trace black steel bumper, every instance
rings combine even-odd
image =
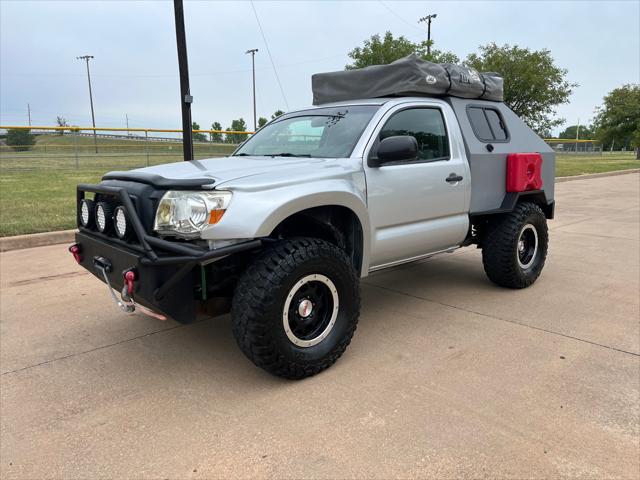
[[[187,244],[168,241],[147,234],[128,193],[123,187],[80,184],[78,188],[78,206],[87,192],[91,192],[116,197],[125,208],[136,237],[135,241],[125,241],[79,226],[79,231],[76,235],[76,240],[79,250],[79,263],[104,282],[103,268],[112,286],[120,291],[124,285],[124,272],[135,268],[136,278],[133,297],[136,302],[183,323],[187,323],[194,320],[196,315],[195,284],[193,271],[195,267],[205,265],[219,258],[237,253],[260,248],[262,240],[253,240],[214,250],[210,250]]]

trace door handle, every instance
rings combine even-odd
[[[463,177],[454,173],[452,173],[446,178],[446,182],[451,183],[455,182],[459,182],[463,180]]]

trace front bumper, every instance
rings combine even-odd
[[[104,282],[103,273],[104,269],[111,285],[119,291],[124,287],[124,272],[134,269],[136,273],[136,279],[132,296],[135,302],[169,317],[181,323],[189,323],[196,318],[196,287],[207,288],[197,284],[200,275],[193,275],[194,268],[206,265],[222,257],[245,251],[257,249],[261,246],[261,240],[252,240],[214,250],[209,250],[185,243],[172,242],[147,234],[127,191],[122,187],[78,184],[78,205],[88,192],[115,197],[125,208],[136,236],[134,242],[126,242],[80,226],[76,237],[76,243],[79,250],[78,263]]]

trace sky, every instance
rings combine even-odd
[[[568,81],[578,83],[569,103],[558,108],[558,116],[567,119],[567,125],[588,122],[605,94],[626,83],[640,83],[640,1],[632,1],[321,1],[253,1],[264,39],[250,1],[186,1],[185,10],[193,119],[206,129],[216,120],[226,129],[234,118],[243,117],[252,128],[251,58],[245,51],[256,47],[257,116],[270,117],[276,109],[293,110],[311,105],[311,74],[342,69],[350,60],[347,53],[372,35],[388,31],[415,41],[426,39],[425,26],[416,21],[425,14],[438,14],[431,27],[435,48],[452,51],[462,58],[488,42],[515,44],[533,49],[549,49],[558,66],[568,69]],[[72,125],[88,126],[91,122],[85,63],[75,57],[87,54],[95,56],[90,65],[97,126],[125,127],[127,114],[131,128],[181,128],[180,102],[173,1],[112,1],[0,0],[0,125],[27,125],[27,104],[31,105],[32,125],[52,125],[59,114]],[[272,63],[283,87],[281,91]]]

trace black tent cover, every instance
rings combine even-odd
[[[394,96],[453,96],[465,98],[489,100],[499,102],[503,100],[503,79],[499,74],[491,72],[480,73],[471,68],[452,64],[438,64],[423,60],[414,53],[386,65],[376,65],[358,69],[314,74],[312,78],[313,104],[317,105],[348,100]]]

